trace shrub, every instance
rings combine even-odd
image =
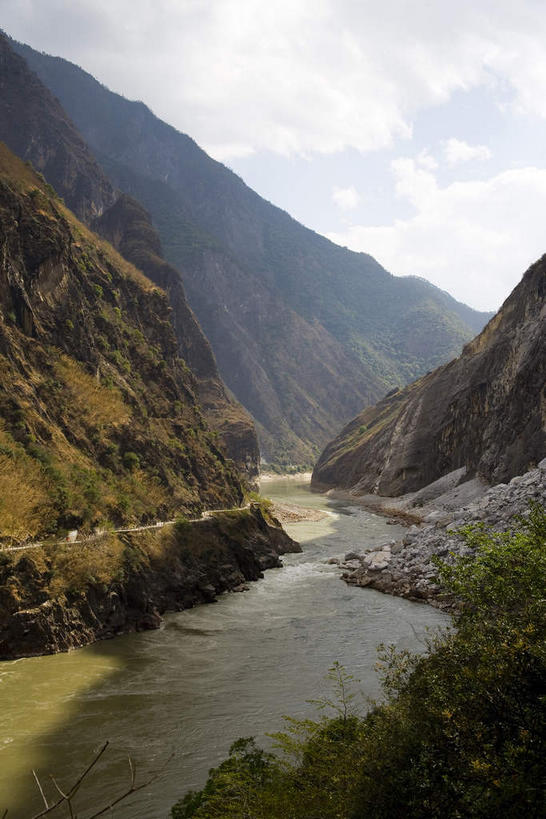
[[[127,451],[122,455],[122,460],[124,467],[130,471],[134,471],[140,468],[140,460],[139,456],[135,453],[131,451]]]

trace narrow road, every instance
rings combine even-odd
[[[40,547],[46,545],[75,545],[92,542],[100,539],[110,534],[139,532],[148,530],[152,530],[174,525],[177,520],[168,520],[144,526],[99,531],[82,539],[78,539],[71,541],[66,538],[60,541],[44,542],[33,542],[17,546],[7,547],[0,548],[0,553],[5,552],[11,552],[25,550]],[[188,519],[187,522],[192,523],[201,521],[217,513],[234,511],[238,511],[249,508],[253,504],[249,503],[244,506],[222,509],[205,510],[202,514],[200,518]]]

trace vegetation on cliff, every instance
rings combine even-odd
[[[544,694],[546,679],[546,607],[543,595],[546,584],[546,511],[535,506],[514,532],[499,534],[477,528],[465,534],[477,551],[473,559],[439,566],[439,576],[446,589],[457,596],[462,604],[455,628],[430,640],[426,654],[418,656],[383,648],[380,655],[386,700],[362,718],[354,705],[354,681],[337,665],[332,670],[336,696],[332,702],[320,704],[331,713],[314,720],[288,720],[288,730],[275,736],[278,752],[263,752],[249,737],[234,743],[229,758],[211,772],[203,790],[190,793],[172,809],[173,819],[209,819],[213,817],[317,819],[360,819],[364,817],[512,817],[545,816],[546,790],[543,761],[546,750],[546,705]]]
[[[6,541],[17,541],[72,529],[166,518],[178,511],[194,514],[203,508],[238,505],[244,495],[239,475],[205,421],[196,398],[196,381],[178,352],[166,296],[108,244],[85,228],[32,170],[0,144],[0,228],[3,250],[0,265],[0,490],[0,535]]]

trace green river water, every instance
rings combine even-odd
[[[112,743],[96,772],[82,789],[76,806],[81,815],[118,793],[130,774],[126,756],[131,755],[143,777],[175,754],[158,781],[116,809],[113,815],[122,819],[157,819],[168,816],[170,807],[188,788],[202,785],[209,767],[222,759],[235,738],[252,735],[267,743],[266,733],[281,728],[283,714],[304,715],[314,710],[306,701],[329,693],[325,675],[336,659],[359,679],[364,698],[378,696],[379,690],[375,667],[377,643],[384,641],[412,649],[420,648],[425,631],[446,625],[450,619],[433,608],[350,586],[339,580],[339,569],[324,562],[330,557],[398,537],[403,530],[366,511],[310,493],[307,483],[279,479],[262,485],[263,494],[274,499],[326,510],[329,516],[318,522],[300,522],[285,527],[303,546],[303,554],[285,556],[283,568],[270,570],[247,593],[223,595],[217,603],[166,616],[162,630],[124,636],[65,654],[0,663],[0,812],[9,807],[8,819],[28,819],[42,806],[31,773],[35,768],[46,783],[51,772],[63,784],[71,783],[106,739]]]

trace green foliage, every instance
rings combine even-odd
[[[464,537],[475,553],[452,565],[438,564],[438,572],[446,591],[460,599],[461,609],[454,628],[429,640],[427,653],[419,656],[385,647],[380,648],[380,663],[386,700],[362,718],[352,709],[354,680],[337,664],[330,670],[335,696],[318,703],[319,709],[335,713],[317,720],[288,720],[288,730],[275,736],[278,753],[263,755],[252,742],[211,772],[204,790],[191,794],[173,810],[173,817],[203,819],[217,816],[307,819],[343,819],[414,817],[546,817],[546,779],[544,769],[546,750],[546,512],[535,504],[513,533],[490,533],[480,526],[465,530]],[[264,770],[259,776],[251,775],[250,759],[263,760]]]
[[[139,456],[135,453],[131,451],[128,451],[123,454],[122,460],[124,467],[130,471],[134,471],[140,467],[140,460]]]

